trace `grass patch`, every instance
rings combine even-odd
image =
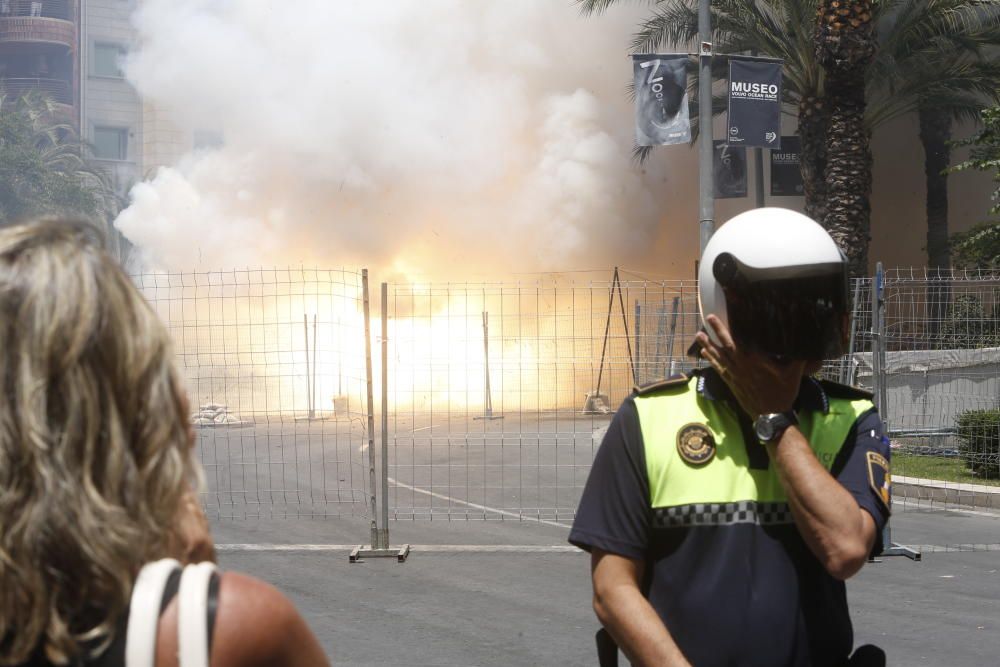
[[[892,458],[892,470],[893,476],[901,476],[914,477],[944,481],[986,485],[1000,487],[1000,479],[985,479],[972,474],[966,467],[962,458],[949,458],[933,456],[917,456],[909,454],[893,453]]]

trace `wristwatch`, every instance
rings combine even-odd
[[[763,443],[776,443],[788,427],[799,423],[797,416],[794,410],[781,413],[777,413],[763,414],[757,417],[754,426],[755,433],[758,439]]]

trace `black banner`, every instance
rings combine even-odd
[[[636,143],[640,146],[667,145],[688,143],[691,138],[687,90],[687,55],[667,55],[648,54],[633,56],[634,70],[634,88],[636,104]]]
[[[786,136],[781,139],[781,149],[770,151],[771,196],[800,196],[804,194],[802,177],[800,167],[800,138],[796,136]]]
[[[715,198],[720,199],[747,197],[747,155],[745,147],[728,145],[724,140],[713,140],[714,154],[713,169]]]
[[[728,143],[736,145],[776,149],[780,147],[782,63],[740,60],[731,56],[730,66],[728,124]]]

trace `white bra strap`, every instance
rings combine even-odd
[[[207,628],[209,587],[212,576],[216,571],[215,565],[209,561],[193,565],[188,565],[183,572],[178,593],[179,603],[178,625],[179,657],[180,667],[209,667],[209,658],[208,627]]]
[[[180,567],[179,562],[173,559],[164,559],[144,565],[134,585],[130,603],[127,627],[125,661],[126,667],[154,667],[158,625],[164,590],[170,575]]]

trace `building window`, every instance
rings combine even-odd
[[[127,152],[128,130],[123,128],[103,127],[95,127],[93,144],[95,157],[108,160],[119,160],[123,161],[127,159]]]
[[[117,44],[105,43],[96,43],[94,47],[93,74],[97,76],[120,78],[124,77],[121,67],[121,63],[125,53],[125,49],[121,46]]]

